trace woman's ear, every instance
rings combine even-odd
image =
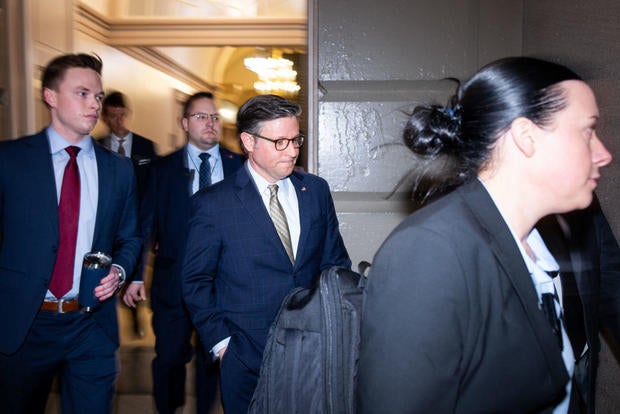
[[[535,147],[537,127],[532,121],[524,117],[519,117],[512,121],[509,132],[513,142],[522,154],[529,158],[533,156],[536,149]]]

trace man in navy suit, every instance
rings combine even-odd
[[[0,413],[43,413],[54,375],[59,375],[63,413],[110,413],[118,367],[116,353],[119,343],[115,300],[109,300],[120,287],[125,275],[132,273],[141,242],[137,232],[137,206],[133,168],[130,162],[93,143],[90,132],[98,120],[103,92],[100,78],[102,63],[98,57],[84,54],[70,54],[55,58],[45,68],[42,78],[42,94],[51,116],[51,125],[37,134],[0,143],[0,314],[0,386]],[[99,251],[111,255],[113,266],[92,293],[101,301],[94,313],[79,312],[78,297],[83,255],[90,251]]]
[[[155,256],[154,271],[151,293],[156,356],[152,363],[154,395],[159,414],[174,413],[176,409],[184,404],[186,367],[192,356],[191,338],[193,331],[193,326],[182,301],[181,288],[181,269],[184,247],[186,240],[191,196],[202,186],[213,184],[232,174],[243,165],[243,157],[219,146],[222,129],[222,123],[211,92],[200,92],[191,96],[184,105],[182,117],[182,127],[187,132],[188,144],[181,149],[153,163],[149,184],[140,214],[141,229],[145,239],[143,258],[137,275],[143,275],[141,270],[149,261],[151,251]],[[197,412],[208,414],[216,399],[217,389],[217,365],[210,360],[207,364],[203,349],[200,345],[196,351],[196,384]],[[133,306],[144,297],[144,287],[140,280],[130,284],[124,298],[126,305]]]
[[[138,200],[141,201],[145,192],[149,169],[151,162],[157,158],[154,143],[150,140],[129,130],[126,125],[126,121],[130,111],[125,98],[121,92],[113,91],[106,95],[103,101],[102,116],[102,120],[110,130],[110,134],[98,140],[102,145],[111,150],[131,159],[134,166],[137,182]]]
[[[154,145],[152,141],[129,130],[126,125],[126,121],[130,113],[129,107],[123,94],[117,90],[107,94],[103,100],[102,114],[101,118],[110,130],[110,134],[98,140],[103,146],[121,155],[130,158],[133,164],[137,182],[138,203],[140,204],[144,196],[151,162],[157,158]],[[140,325],[136,307],[131,307],[131,312],[133,333],[137,337],[142,337],[144,332]],[[127,278],[131,280],[136,278],[133,274]]]
[[[322,270],[334,265],[350,267],[351,263],[339,231],[334,205],[327,182],[319,177],[293,170],[304,138],[299,131],[299,105],[274,95],[261,95],[251,99],[242,106],[237,116],[237,128],[249,161],[237,173],[214,186],[199,191],[193,198],[186,253],[183,270],[183,295],[194,324],[207,351],[220,361],[220,380],[223,406],[226,413],[246,413],[257,382],[262,356],[269,328],[284,297],[293,287],[311,287]]]

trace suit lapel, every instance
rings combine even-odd
[[[565,326],[577,358],[586,342],[591,348],[596,343],[598,332],[598,312],[592,309],[599,304],[592,304],[590,293],[597,290],[599,263],[592,263],[598,256],[591,251],[598,245],[593,233],[595,225],[587,214],[582,211],[577,211],[562,215],[552,215],[544,218],[536,225],[545,243],[560,266],[560,275],[562,283],[563,308]]]
[[[166,172],[170,174],[171,186],[170,190],[179,194],[179,198],[184,200],[189,200],[189,198],[192,194],[193,175],[191,170],[187,167],[187,151],[186,146],[171,155],[170,170]]]
[[[250,175],[245,164],[235,177],[236,179],[235,184],[237,195],[241,203],[246,210],[248,214],[256,224],[256,229],[257,233],[265,235],[277,250],[281,252],[281,256],[290,266],[290,261],[282,243],[276,231],[272,221],[266,209],[256,186]]]
[[[235,171],[234,164],[230,161],[234,158],[233,154],[227,151],[220,146],[219,153],[220,151],[220,157],[222,161],[222,166],[224,177],[224,178],[228,176],[233,174]]]
[[[109,149],[111,148],[111,136],[109,135],[107,135],[100,140],[101,145],[106,148]]]
[[[291,181],[295,189],[297,197],[300,223],[300,232],[295,263],[301,263],[302,255],[305,250],[305,246],[309,233],[310,225],[312,217],[312,209],[309,202],[313,199],[313,195],[310,193],[310,189],[305,186],[304,180],[302,175],[294,171],[290,178]]]
[[[96,219],[93,237],[93,245],[96,245],[101,228],[101,223],[105,222],[104,218],[106,213],[110,210],[109,204],[112,200],[113,190],[116,182],[115,178],[116,172],[112,162],[111,154],[106,153],[103,149],[95,145],[94,147],[97,164],[98,184],[98,197]]]
[[[38,134],[23,143],[31,148],[27,149],[28,156],[26,158],[28,165],[27,171],[29,171],[34,183],[34,188],[39,188],[40,192],[37,195],[37,203],[41,203],[43,211],[50,211],[54,213],[48,215],[51,232],[55,237],[59,237],[58,200],[55,178],[49,143],[45,129]]]
[[[548,325],[543,313],[539,308],[537,295],[528,270],[512,235],[507,225],[486,190],[478,180],[474,180],[459,189],[465,201],[470,207],[471,212],[487,234],[489,245],[514,289],[522,305],[525,314],[532,328],[532,331],[537,338],[546,357],[549,370],[556,381],[566,383],[567,377],[565,366],[558,348],[557,339]]]
[[[142,146],[143,142],[140,136],[135,134],[136,133],[132,133],[132,145],[130,157],[133,161],[135,155],[142,155],[144,151],[143,150]]]

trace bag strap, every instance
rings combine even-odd
[[[360,288],[364,288],[365,286],[368,275],[368,272],[372,264],[367,261],[360,261],[358,265],[358,272],[361,276],[358,283],[358,287]]]

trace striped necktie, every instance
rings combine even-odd
[[[283,245],[290,260],[293,265],[295,261],[294,258],[292,246],[288,224],[285,213],[277,197],[278,189],[278,185],[274,184],[268,186],[270,193],[269,208],[269,212],[274,225]]]
[[[124,147],[123,144],[125,141],[125,139],[119,139],[118,154],[124,156],[126,155],[126,152]]]

